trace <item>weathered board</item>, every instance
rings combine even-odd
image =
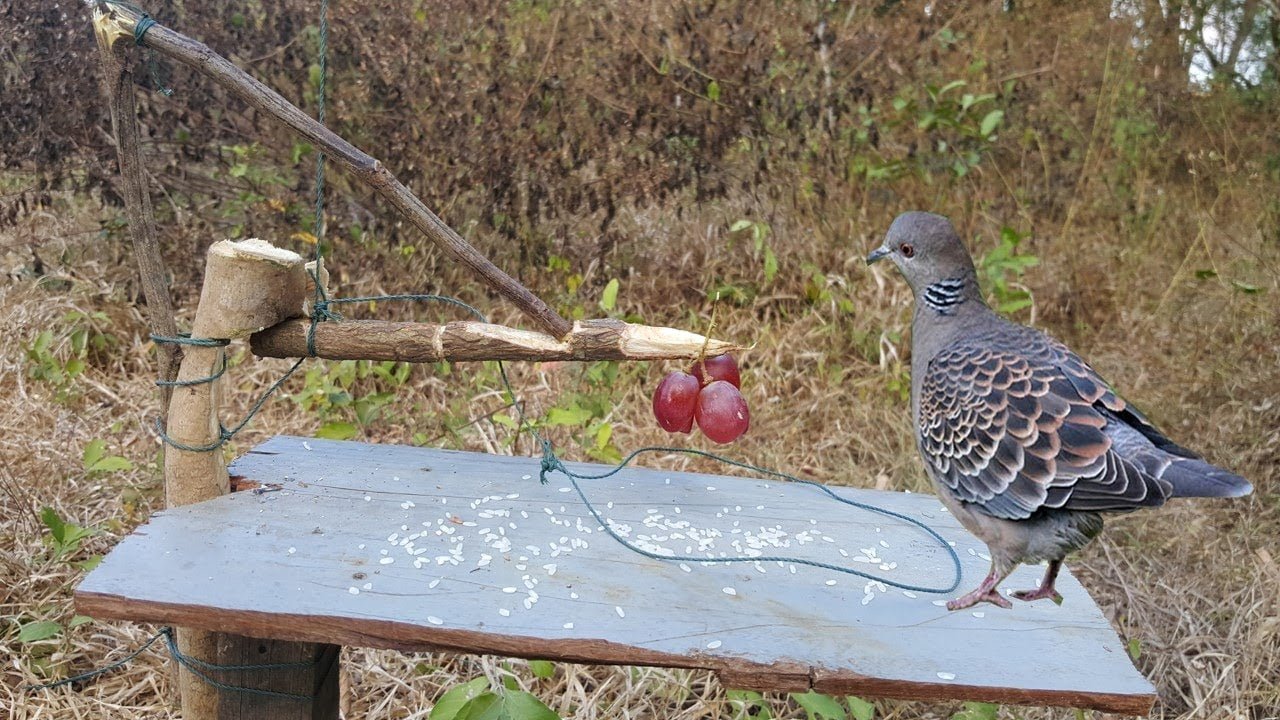
[[[905,592],[832,571],[782,563],[686,563],[652,560],[633,553],[606,535],[560,473],[540,486],[538,459],[285,437],[273,438],[235,462],[231,472],[246,491],[159,513],[119,544],[76,590],[77,607],[87,615],[226,631],[256,637],[414,650],[442,650],[600,663],[713,668],[726,685],[763,690],[817,691],[915,699],[954,699],[1081,707],[1136,714],[1149,712],[1155,691],[1130,663],[1123,644],[1079,582],[1065,571],[1057,583],[1066,603],[1017,603],[1012,611],[987,605],[953,613],[940,606],[945,596]],[[605,480],[584,481],[584,489],[618,531],[651,550],[711,557],[757,552],[826,561],[921,585],[946,585],[951,561],[931,537],[901,521],[840,504],[810,487],[774,481],[646,469],[627,469]],[[965,569],[962,591],[977,583],[988,569],[984,546],[962,529],[932,496],[841,488],[842,495],[924,519],[956,546]],[[1025,567],[1006,582],[1012,588],[1034,586],[1042,569]],[[579,472],[601,472],[602,466],[570,465]]]

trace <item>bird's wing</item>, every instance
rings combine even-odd
[[[918,437],[924,457],[956,497],[1000,518],[1025,519],[1044,507],[1083,510],[1129,510],[1162,503],[1171,493],[1170,484],[1159,477],[1171,460],[1165,453],[1190,456],[1190,452],[1173,444],[1111,390],[1085,362],[1061,344],[1029,328],[1004,324],[993,336],[972,338],[949,346],[931,361],[921,387]]]

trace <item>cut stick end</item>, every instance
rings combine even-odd
[[[93,12],[92,24],[100,46],[104,48],[110,48],[118,40],[127,38],[132,40],[135,28],[141,17],[140,12],[129,6],[119,4],[102,2],[98,0],[86,0],[86,4],[92,6]]]
[[[706,337],[700,334],[674,328],[627,324],[622,333],[621,348],[624,355],[629,359],[641,360],[658,359],[693,359],[705,352],[706,356],[711,357],[744,349],[741,345]]]

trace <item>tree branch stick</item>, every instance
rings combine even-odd
[[[452,257],[468,267],[553,336],[562,337],[570,331],[571,325],[520,283],[501,270],[442,221],[418,198],[378,161],[320,124],[280,95],[200,42],[160,25],[152,25],[145,35],[144,44],[169,58],[188,66],[217,83],[254,107],[278,119],[303,138],[321,149],[339,165],[376,191],[434,243]],[[133,30],[141,16],[138,12],[119,5],[109,5],[105,11],[113,15],[113,26],[119,35],[132,38]]]
[[[130,235],[141,277],[151,333],[173,337],[177,330],[164,262],[159,248],[153,210],[143,170],[131,67],[127,59],[128,45],[115,45],[113,34],[99,22],[101,16],[95,10],[95,28],[102,64],[102,90],[108,101],[114,134]],[[179,346],[162,344],[157,346],[159,357],[159,377],[165,380],[174,380],[183,355]],[[166,422],[172,392],[170,387],[161,387],[161,422]]]
[[[464,321],[436,324],[361,320],[319,323],[314,334],[317,357],[337,360],[360,359],[365,360],[419,362],[500,360],[549,361],[691,359],[697,357],[705,344],[710,357],[740,348],[728,343],[677,329],[630,324],[615,320],[590,320],[578,322],[562,340],[546,334],[480,322]],[[276,325],[251,336],[252,351],[261,357],[306,357],[310,320],[296,318]]]

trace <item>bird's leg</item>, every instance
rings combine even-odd
[[[1060,605],[1063,601],[1062,595],[1055,590],[1054,585],[1062,563],[1060,560],[1050,561],[1045,575],[1039,587],[1031,590],[1015,591],[1012,595],[1020,600],[1031,601],[1047,598],[1052,599],[1055,603]]]
[[[1000,594],[996,586],[1006,577],[1010,570],[997,571],[996,564],[993,559],[992,568],[981,584],[974,590],[958,598],[948,601],[946,606],[948,610],[957,610],[971,607],[981,602],[988,602],[1009,610],[1013,604]]]

